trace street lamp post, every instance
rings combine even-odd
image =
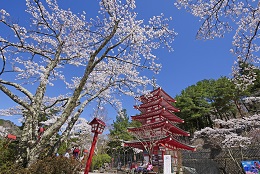
[[[93,131],[94,135],[93,140],[90,151],[87,162],[86,163],[86,167],[84,173],[84,174],[88,174],[90,167],[92,159],[93,156],[96,143],[97,142],[98,134],[102,134],[106,125],[105,124],[103,121],[97,118],[95,118],[88,124],[92,126],[91,131],[92,133]]]

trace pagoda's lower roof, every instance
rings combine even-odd
[[[155,130],[159,128],[162,128],[160,129],[165,131],[163,132],[171,132],[171,134],[174,134],[186,136],[190,136],[191,135],[187,132],[179,128],[170,122],[166,119],[158,122],[156,122],[143,125],[140,127],[129,127],[128,130],[130,132],[143,132],[145,131],[154,132],[150,130]]]
[[[166,137],[156,141],[156,144],[154,145],[155,142],[151,142],[147,140],[145,141],[126,141],[124,142],[124,146],[132,147],[134,148],[138,148],[144,150],[145,150],[145,147],[143,146],[148,146],[152,145],[154,149],[155,148],[159,146],[163,146],[167,148],[172,150],[179,149],[194,151],[197,149],[193,146],[190,146],[185,144],[178,141],[174,138],[172,136],[168,136]]]

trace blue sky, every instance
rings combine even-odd
[[[156,51],[156,55],[159,57],[163,67],[160,73],[157,77],[158,83],[167,93],[173,97],[179,94],[183,90],[189,86],[194,84],[199,81],[205,79],[216,79],[222,76],[230,76],[231,72],[231,68],[235,59],[235,58],[229,51],[232,46],[232,35],[228,34],[225,38],[203,41],[205,40],[196,40],[195,36],[200,24],[199,19],[193,16],[184,10],[179,10],[172,4],[176,1],[164,0],[154,0],[144,1],[140,0],[136,2],[138,15],[138,19],[146,19],[154,15],[158,15],[164,13],[166,17],[172,16],[173,19],[171,23],[178,35],[172,45],[174,52],[169,53],[166,49],[162,50]],[[98,2],[94,0],[89,1],[83,0],[58,0],[60,6],[66,8],[64,9],[70,8],[72,11],[79,12],[85,11],[93,16],[97,15]],[[25,1],[21,0],[0,0],[0,9],[6,9],[18,21],[22,21],[25,16]],[[127,109],[129,115],[134,115],[138,113],[132,106],[136,103],[133,98],[123,98],[123,107]],[[13,103],[0,92],[0,109],[10,107]],[[108,109],[108,115],[113,118],[116,114],[115,111]],[[6,119],[6,117],[0,117]]]

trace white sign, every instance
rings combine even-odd
[[[164,155],[164,171],[163,169],[164,173],[165,174],[171,174],[171,155]]]

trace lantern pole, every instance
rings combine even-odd
[[[93,131],[94,135],[90,151],[86,164],[86,168],[85,169],[84,174],[88,174],[89,172],[92,159],[94,152],[95,146],[97,142],[98,134],[102,134],[102,131],[103,133],[105,127],[105,123],[101,120],[97,118],[95,118],[88,124],[92,126],[91,131],[92,133]]]
[[[84,174],[88,174],[90,167],[92,159],[94,152],[95,147],[97,140],[98,136],[98,132],[95,132],[93,139],[93,140],[90,151],[86,164],[86,168],[85,169]]]

